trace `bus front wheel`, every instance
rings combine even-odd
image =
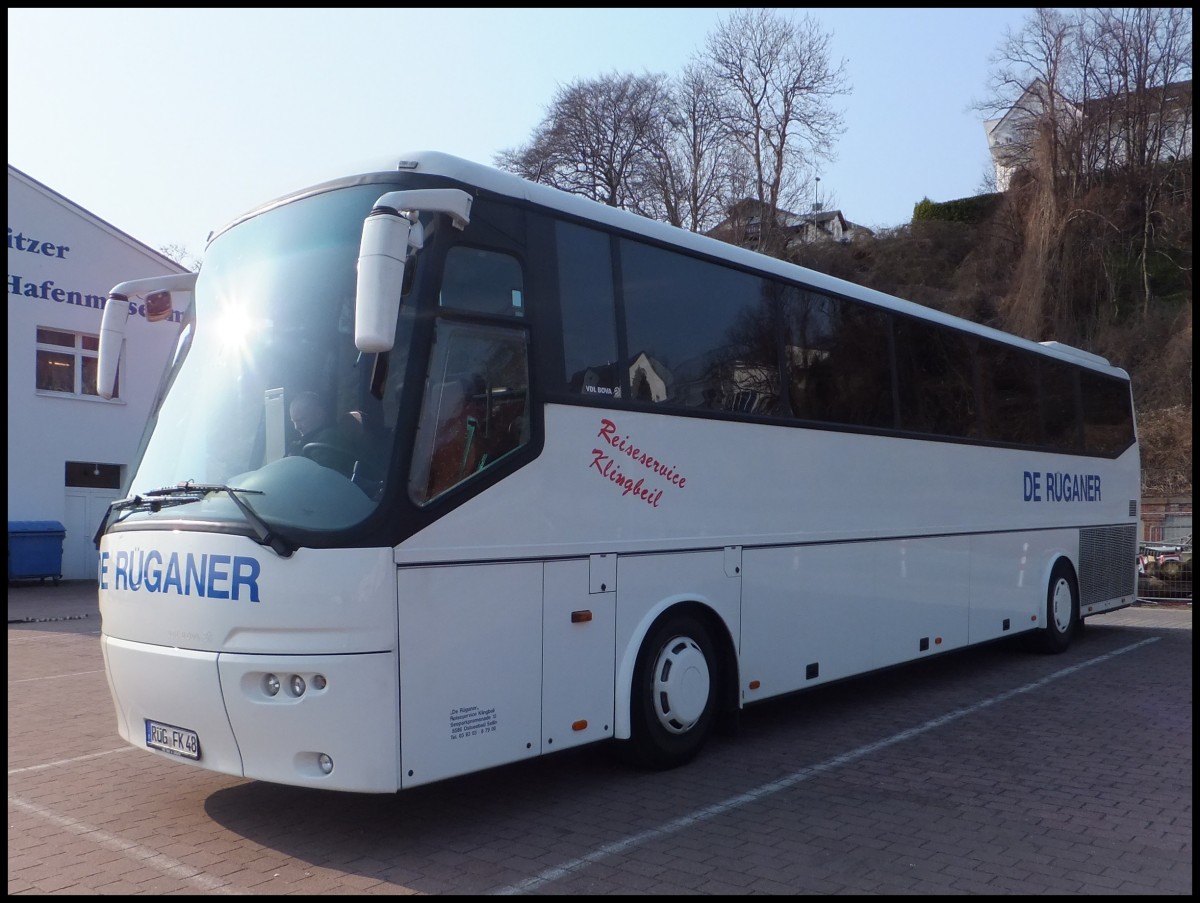
[[[1080,612],[1078,588],[1073,570],[1067,562],[1059,561],[1052,571],[1048,587],[1045,614],[1046,625],[1035,633],[1034,644],[1037,651],[1053,654],[1061,653],[1069,647],[1080,625]]]
[[[702,622],[689,613],[670,614],[654,626],[643,643],[635,666],[631,704],[631,750],[636,761],[647,767],[665,769],[684,764],[696,755],[713,728],[719,696],[720,673],[718,660],[710,633]]]

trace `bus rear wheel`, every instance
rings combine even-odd
[[[1059,561],[1052,570],[1047,592],[1044,627],[1036,632],[1033,642],[1037,651],[1052,654],[1061,653],[1069,647],[1080,626],[1080,612],[1078,588],[1073,570],[1067,562]]]
[[[632,691],[631,751],[636,761],[647,767],[664,769],[683,765],[697,754],[713,728],[719,696],[720,669],[711,635],[702,622],[690,614],[680,613],[667,616],[653,627],[642,645],[635,668]]]

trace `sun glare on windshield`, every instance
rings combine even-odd
[[[256,336],[267,324],[251,315],[245,308],[227,302],[214,322],[214,330],[221,344],[224,358],[244,362],[249,356],[249,350]]]

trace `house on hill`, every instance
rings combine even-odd
[[[781,209],[776,212],[778,225],[785,232],[787,246],[824,241],[845,243],[874,235],[872,230],[847,220],[840,210],[824,210],[818,201],[810,212],[798,214]],[[744,199],[732,205],[725,220],[705,234],[741,246],[757,246],[762,227],[761,203],[753,199]]]
[[[1192,144],[1192,84],[1191,79],[1134,93],[1122,93],[1075,103],[1048,88],[1044,81],[1034,80],[1000,117],[983,122],[998,191],[1007,191],[1016,172],[1030,163],[1039,131],[1054,123],[1065,147],[1069,133],[1080,136],[1079,149],[1083,171],[1100,171],[1131,161],[1139,165],[1155,161],[1190,159]]]

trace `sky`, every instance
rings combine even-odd
[[[8,9],[8,163],[153,249],[176,246],[199,258],[209,233],[264,201],[411,151],[435,149],[484,164],[529,140],[560,86],[615,73],[679,75],[733,9],[544,9]],[[922,198],[943,202],[980,193],[990,166],[979,101],[986,100],[992,58],[1008,34],[1021,30],[1033,8],[940,9],[776,8],[779,15],[811,18],[830,39],[831,62],[843,61],[851,93],[833,101],[846,126],[831,163],[820,164],[819,200],[859,225],[883,228],[905,224]]]

